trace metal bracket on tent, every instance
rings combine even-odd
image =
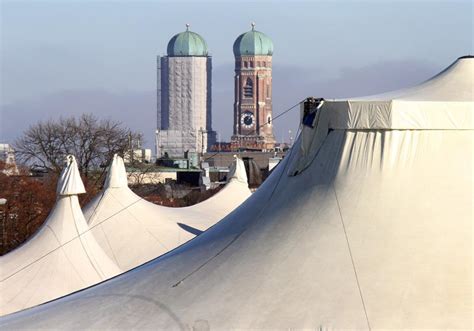
[[[302,124],[311,128],[314,128],[314,122],[317,112],[323,105],[325,101],[323,98],[317,98],[309,97],[304,101],[303,108],[303,115]]]

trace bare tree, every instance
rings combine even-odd
[[[108,120],[100,120],[92,114],[84,114],[78,118],[74,117],[62,118],[56,121],[52,120],[35,124],[25,131],[22,137],[17,140],[14,146],[19,160],[29,164],[34,164],[52,171],[59,173],[63,166],[64,157],[69,154],[75,155],[81,173],[88,177],[90,171],[108,163],[115,153],[124,154],[130,147],[130,139],[137,140],[142,136],[123,127],[121,123]]]

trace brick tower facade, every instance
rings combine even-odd
[[[231,139],[232,149],[269,150],[274,148],[275,144],[275,139],[273,134],[272,115],[272,63],[273,45],[270,39],[261,32],[255,31],[254,24],[252,24],[252,30],[239,36],[234,44],[235,66],[235,91],[234,114],[234,122],[233,135]]]

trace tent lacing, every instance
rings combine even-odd
[[[87,257],[91,265],[96,272],[99,278],[103,279],[104,277],[105,279],[105,274],[100,270],[100,265],[95,266],[97,264],[92,261],[91,257],[82,240],[81,235],[79,235],[79,241],[83,250]],[[75,230],[76,228],[76,233],[80,234],[80,232],[77,226],[76,218],[74,212],[74,208],[72,200],[70,198],[70,207],[73,212],[72,215],[73,215]]]

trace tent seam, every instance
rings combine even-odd
[[[105,278],[105,274],[101,271],[99,271],[95,264],[92,260],[82,240],[82,235],[79,231],[78,226],[77,228],[76,218],[74,212],[71,214],[73,215],[75,230],[76,228],[76,233],[78,234],[78,238],[82,248],[93,268],[96,272],[100,279],[101,279]],[[73,210],[73,203],[71,199],[70,198],[70,202],[71,210]],[[88,230],[84,232],[84,234],[90,230],[88,228]]]

